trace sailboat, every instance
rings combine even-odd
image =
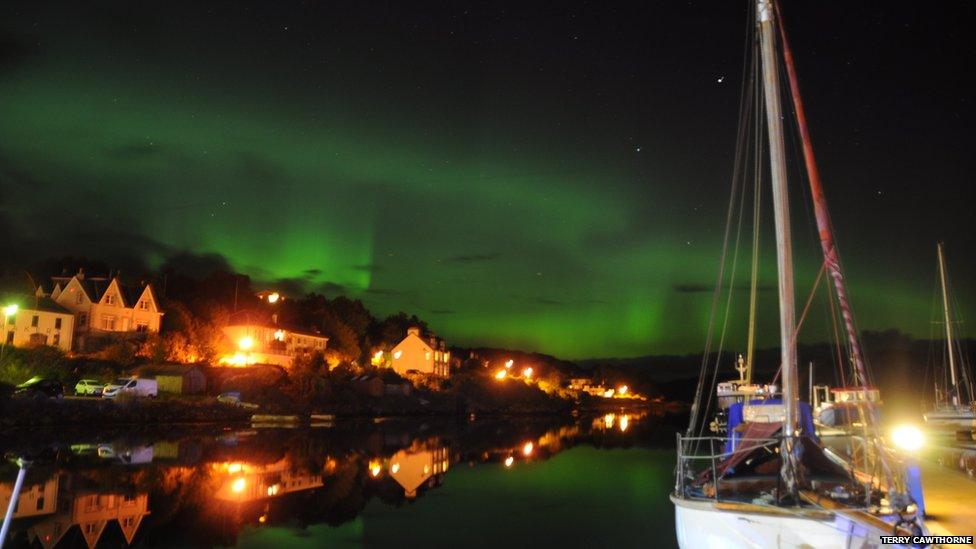
[[[953,322],[949,298],[948,282],[943,245],[939,242],[937,249],[940,288],[942,301],[946,343],[946,353],[949,375],[947,386],[941,389],[936,382],[936,398],[935,408],[922,415],[926,424],[938,427],[944,426],[958,428],[967,427],[971,429],[976,428],[976,403],[973,398],[972,385],[969,381],[967,368],[960,369],[956,362],[957,347],[954,343],[952,326]],[[967,391],[963,391],[964,385]]]
[[[805,118],[791,55],[776,0],[756,0],[754,55],[761,73],[776,242],[782,397],[736,403],[736,422],[729,421],[729,436],[705,436],[701,395],[712,394],[704,385],[707,375],[702,374],[687,433],[677,435],[676,487],[670,497],[675,507],[677,539],[682,548],[717,547],[871,547],[881,545],[880,535],[914,536],[927,532],[909,489],[905,465],[879,438],[877,429],[865,429],[862,437],[847,436],[846,443],[827,446],[817,437],[808,405],[799,401],[791,226],[780,86],[779,50],[790,82],[790,96],[800,135],[824,260],[824,271],[831,277],[848,338],[847,348],[859,381],[866,391],[870,380],[862,355]],[[873,418],[870,401],[864,401],[865,419]],[[849,454],[836,448],[857,448]],[[723,284],[721,274],[715,295]]]

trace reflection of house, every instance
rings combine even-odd
[[[402,375],[412,371],[426,374],[430,374],[440,377],[448,377],[450,373],[450,354],[446,349],[445,342],[434,337],[424,340],[421,336],[420,329],[412,326],[408,331],[407,336],[392,349],[392,366],[395,371]]]
[[[220,487],[215,494],[216,498],[227,501],[245,502],[280,496],[289,493],[317,488],[323,485],[321,472],[308,472],[296,468],[287,457],[273,463],[257,465],[233,462],[214,465],[216,474],[222,476]]]
[[[290,368],[295,356],[316,351],[322,352],[326,350],[328,338],[319,333],[290,329],[281,325],[236,324],[223,327],[223,332],[229,338],[234,350],[222,359],[223,363],[239,366],[254,364],[271,364]]]
[[[52,277],[54,285],[49,297],[75,315],[74,327],[76,334],[134,334],[144,332],[159,333],[162,314],[159,308],[159,304],[150,284],[135,286],[123,285],[117,277],[86,277],[83,271],[79,271],[76,275],[68,277]],[[43,290],[39,289],[38,293],[43,295]]]
[[[92,490],[80,490],[74,493],[70,490],[63,490],[58,499],[57,513],[33,524],[28,530],[28,537],[46,548],[53,547],[58,544],[73,527],[77,524],[88,547],[95,547],[111,522],[116,521],[127,544],[131,544],[144,517],[149,514],[147,493],[133,494],[96,492]]]
[[[70,352],[73,338],[74,317],[72,313],[48,297],[32,296],[25,296],[16,300],[20,304],[16,314],[6,317],[0,314],[0,322],[3,322],[3,335],[5,343],[20,347],[50,345]]]
[[[53,476],[42,484],[23,485],[13,513],[14,519],[52,514],[57,510],[58,482],[58,476]],[[0,486],[0,510],[6,511],[14,486],[14,482],[2,482]]]
[[[417,450],[413,449],[402,450],[393,455],[389,461],[390,476],[403,487],[405,496],[409,498],[416,497],[418,489],[434,477],[445,473],[449,467],[449,456],[447,447],[436,447],[432,449]]]

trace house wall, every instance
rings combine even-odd
[[[393,369],[399,374],[403,375],[407,372],[412,371],[444,377],[449,377],[449,353],[432,347],[429,343],[420,337],[415,331],[411,330],[403,341],[393,348],[391,352]]]
[[[308,351],[326,351],[328,337],[292,332],[283,328],[266,326],[242,325],[225,326],[222,330],[229,340],[230,347],[228,351],[232,354],[240,352],[246,356],[249,364],[271,364],[290,368],[296,354]],[[252,349],[245,351],[237,348],[239,343],[245,336],[253,339]]]
[[[25,347],[38,344],[49,345],[59,348],[67,352],[71,350],[73,338],[74,316],[70,314],[47,311],[39,311],[25,308],[20,310],[3,325],[2,340],[17,347]],[[34,325],[34,317],[37,317],[37,326]],[[60,319],[60,328],[57,326]],[[4,320],[0,318],[0,324]]]

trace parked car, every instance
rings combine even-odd
[[[102,398],[114,398],[121,394],[129,394],[139,397],[156,397],[158,393],[158,386],[157,381],[153,379],[131,378],[119,378],[113,384],[106,385],[102,393]]]
[[[42,398],[54,398],[59,399],[63,398],[64,392],[64,386],[59,380],[42,378],[37,375],[26,382],[17,386],[14,394],[16,397],[41,399]]]
[[[74,386],[75,394],[80,396],[84,395],[95,396],[101,396],[105,386],[105,384],[93,379],[82,379]]]

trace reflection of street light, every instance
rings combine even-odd
[[[534,445],[531,441],[524,443],[522,450],[523,455],[527,457],[531,456],[534,450]]]
[[[514,461],[514,457],[513,456],[509,456],[505,459],[504,463],[505,467],[510,467],[513,465]]]
[[[617,393],[620,395],[625,395],[628,391],[629,389],[627,385],[622,385],[617,389]]]

